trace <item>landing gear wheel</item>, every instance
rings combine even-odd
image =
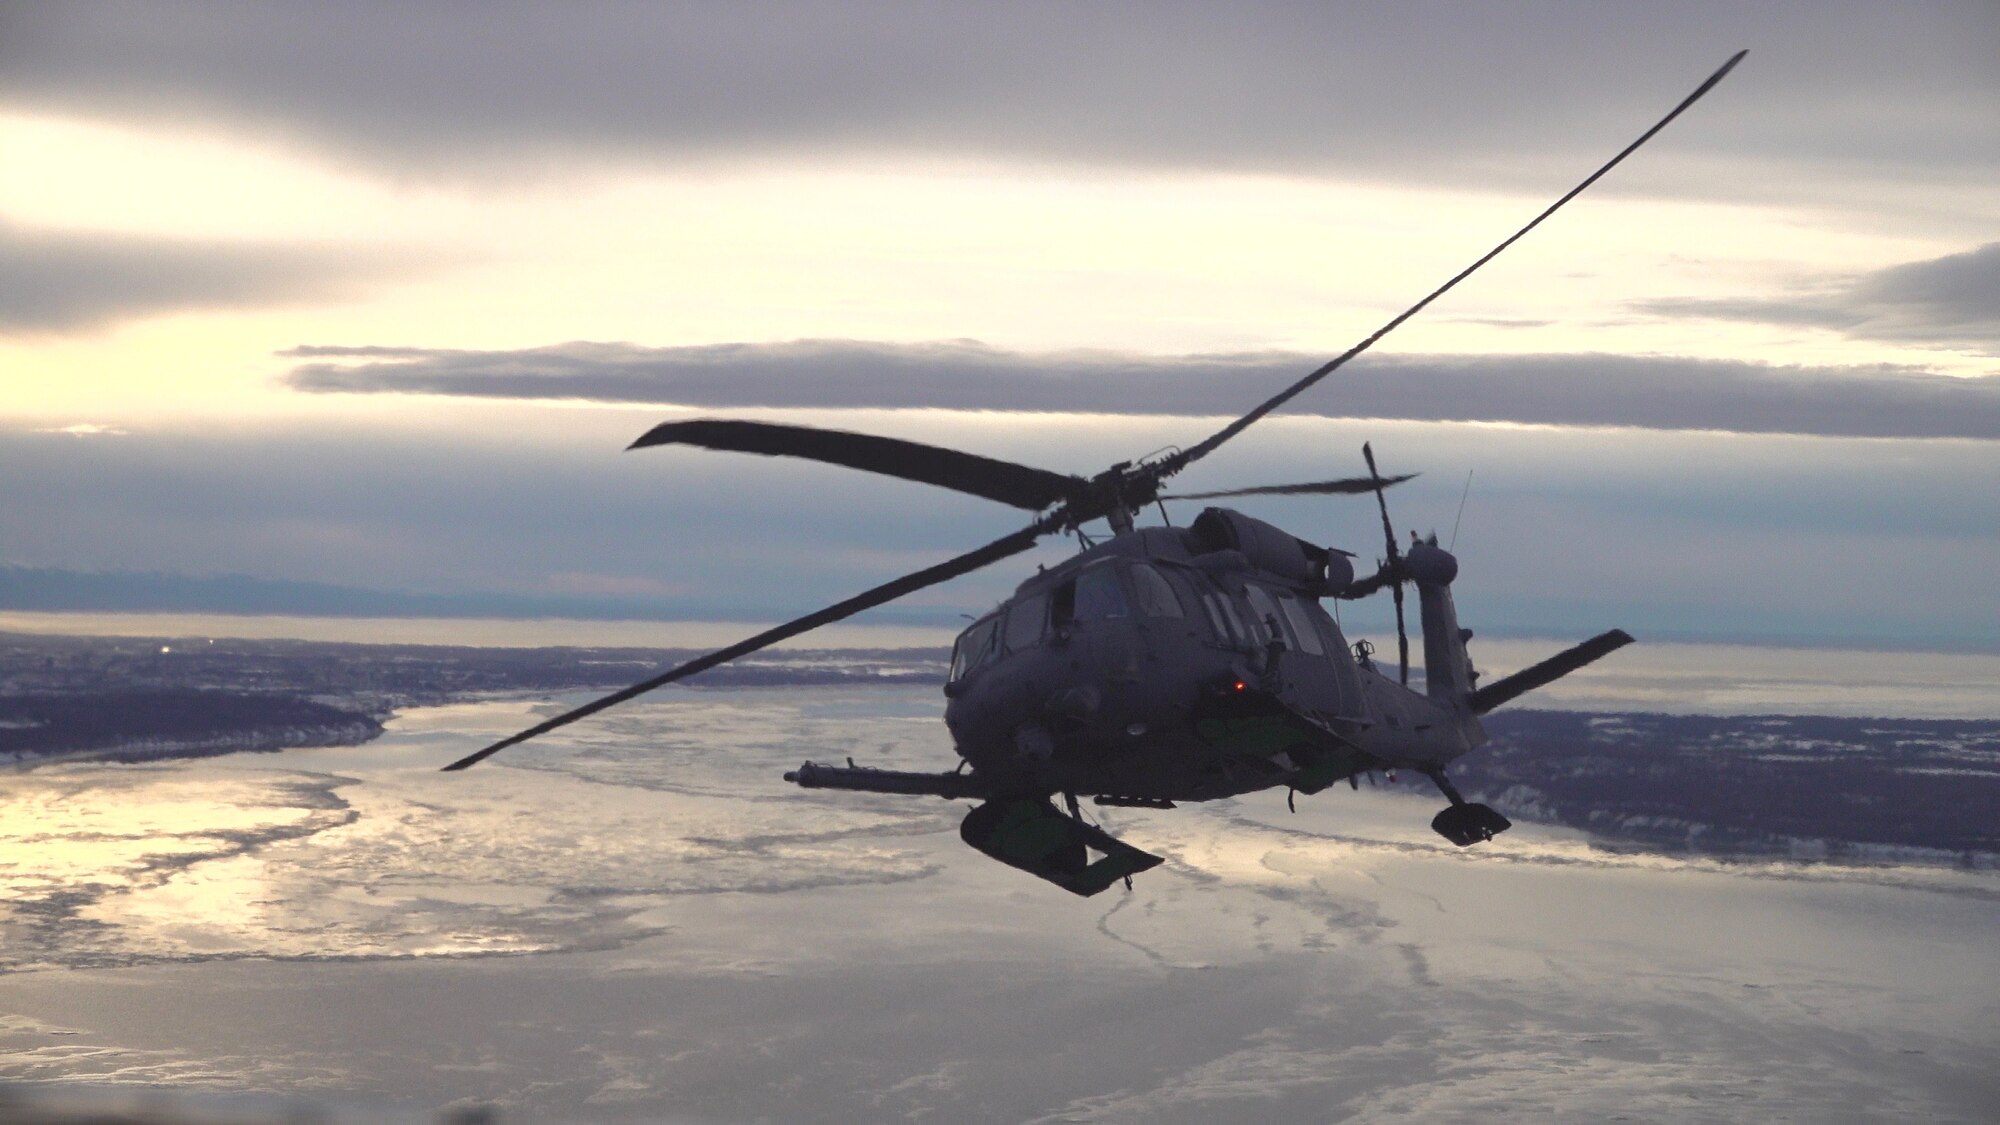
[[[1511,827],[1511,821],[1487,805],[1475,803],[1453,804],[1439,813],[1432,822],[1433,829],[1457,846],[1464,847],[1487,840]]]

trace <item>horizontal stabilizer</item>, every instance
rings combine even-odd
[[[1614,629],[1575,646],[1530,667],[1472,692],[1467,699],[1471,709],[1475,714],[1484,714],[1527,692],[1543,686],[1571,673],[1632,642],[1634,638],[1622,630]]]

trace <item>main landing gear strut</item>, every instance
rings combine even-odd
[[[1465,847],[1487,840],[1511,827],[1511,820],[1485,804],[1467,802],[1441,770],[1431,770],[1426,773],[1452,804],[1432,820],[1432,828],[1458,847]]]

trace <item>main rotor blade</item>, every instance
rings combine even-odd
[[[1428,295],[1345,352],[1320,367],[1205,440],[1163,460],[1159,474],[1162,479],[1201,458],[1310,387],[1366,350],[1489,262],[1614,168],[1718,84],[1748,54],[1746,50],[1738,52],[1652,127],[1521,228]]]
[[[900,578],[727,647],[696,658],[649,679],[545,721],[442,767],[447,771],[463,770],[503,749],[588,716],[665,685],[915,591],[970,572],[1032,548],[1040,536],[1053,528],[1049,521],[1039,521],[1029,527],[950,560]]]
[[[1378,487],[1389,487],[1414,478],[1417,474],[1408,474],[1387,478],[1351,478],[1327,481],[1253,487],[1220,491],[1162,495],[1161,500],[1193,500],[1255,495],[1331,494],[1356,495],[1372,492]]]
[[[685,444],[708,449],[805,458],[948,488],[1032,511],[1042,510],[1088,486],[1081,478],[926,444],[845,431],[750,421],[708,419],[663,423],[644,434],[628,448],[634,449],[669,444]]]

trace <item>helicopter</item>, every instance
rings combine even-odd
[[[1086,820],[1079,803],[1161,809],[1283,787],[1289,801],[1380,771],[1407,770],[1428,776],[1448,802],[1431,827],[1459,848],[1485,842],[1512,825],[1499,810],[1464,799],[1445,773],[1449,763],[1486,742],[1480,716],[1634,641],[1615,628],[1482,687],[1451,592],[1459,561],[1431,535],[1400,548],[1384,493],[1412,475],[1384,476],[1364,443],[1365,477],[1175,495],[1165,483],[1362,353],[1484,266],[1623,161],[1721,81],[1748,53],[1740,50],[1641,136],[1487,253],[1370,335],[1206,438],[1082,477],[908,440],[805,426],[719,418],[663,422],[628,448],[675,446],[808,459],[946,488],[1036,513],[1029,525],[986,545],[759,633],[539,723],[444,766],[460,771],[518,743],[797,635],[1023,553],[1050,534],[1074,534],[1084,549],[1022,581],[1013,594],[958,634],[945,684],[945,723],[960,761],[955,769],[932,773],[806,762],[783,778],[801,787],[975,801],[960,826],[961,839],[979,852],[1079,895],[1094,895],[1164,862]],[[1207,507],[1184,528],[1172,525],[1164,502],[1274,495],[1374,495],[1386,547],[1375,573],[1357,578],[1351,552],[1313,543],[1231,507]],[[1366,598],[1387,588],[1395,601],[1398,671],[1392,679],[1366,640],[1350,643],[1321,602]],[[1416,587],[1424,673],[1421,692],[1411,688],[1404,587]],[[1157,504],[1164,525],[1139,527],[1136,518]],[[1084,526],[1102,520],[1111,534],[1095,543]]]

